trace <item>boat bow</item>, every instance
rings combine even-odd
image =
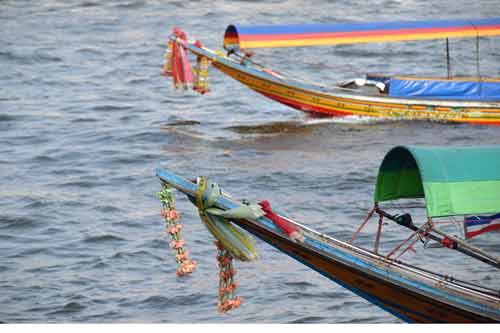
[[[303,236],[303,242],[294,241],[272,221],[266,217],[251,219],[233,219],[234,223],[283,252],[335,282],[405,321],[412,322],[500,322],[500,296],[485,289],[474,288],[466,283],[394,260],[317,232],[281,215],[279,216],[294,226]],[[192,201],[196,201],[198,185],[166,170],[158,169],[157,175],[163,183],[167,183],[188,196]],[[218,209],[227,210],[238,208],[242,204],[224,194],[218,197],[214,204]]]

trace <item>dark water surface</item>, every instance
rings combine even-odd
[[[500,144],[500,128],[494,127],[423,122],[377,122],[356,118],[340,120],[317,119],[264,99],[226,77],[211,70],[212,92],[205,96],[171,91],[170,82],[159,76],[166,39],[172,26],[179,26],[211,47],[219,47],[225,26],[230,23],[285,23],[491,17],[500,15],[499,1],[397,1],[393,0],[355,1],[84,1],[0,1],[0,305],[0,322],[121,322],[352,323],[399,322],[395,318],[262,243],[257,243],[263,259],[255,263],[237,264],[240,293],[247,301],[242,308],[227,315],[216,314],[216,278],[215,250],[209,235],[199,221],[193,207],[183,198],[178,200],[189,250],[200,266],[195,275],[181,279],[175,277],[176,268],[159,213],[159,203],[153,194],[160,188],[153,171],[160,165],[186,176],[209,175],[235,196],[252,200],[267,199],[277,208],[318,230],[346,240],[370,206],[377,168],[385,152],[397,144],[450,145]],[[443,42],[411,42],[407,43],[344,46],[258,52],[259,59],[282,70],[325,83],[367,72],[422,74],[446,74]],[[409,255],[408,260],[427,266],[440,260],[439,271],[499,288],[497,271],[452,253],[419,248],[420,260]],[[475,41],[452,41],[454,72],[475,75]],[[499,77],[500,40],[493,38],[481,41],[481,73]],[[396,227],[382,239],[392,244],[406,236]],[[492,235],[478,245],[494,244]],[[359,242],[371,240],[367,232]]]

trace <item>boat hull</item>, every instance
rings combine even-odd
[[[407,322],[424,323],[492,323],[496,321],[486,317],[457,308],[445,303],[437,301],[398,285],[390,283],[339,261],[335,261],[312,250],[270,232],[249,221],[234,221],[240,226],[262,240],[323,275],[331,280],[352,291],[401,319]]]
[[[194,54],[208,57],[215,68],[253,90],[271,99],[283,104],[302,111],[329,116],[350,116],[350,115],[388,119],[426,120],[493,125],[500,125],[500,102],[467,101],[457,100],[407,99],[391,97],[384,95],[375,96],[358,94],[337,88],[333,92],[324,90],[318,87],[285,78],[267,69],[260,70],[240,63],[205,48],[199,48],[191,44],[185,46]]]
[[[454,106],[443,106],[434,101],[424,104],[401,102],[394,98],[386,97],[378,97],[372,100],[367,96],[360,98],[356,96],[346,97],[338,95],[322,93],[317,91],[305,89],[256,76],[234,68],[218,64],[213,64],[217,69],[259,93],[280,103],[305,112],[337,117],[350,116],[374,117],[384,119],[428,120],[491,125],[500,125],[500,104],[498,108],[473,107],[458,103]]]

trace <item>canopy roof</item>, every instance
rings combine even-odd
[[[487,36],[500,35],[500,18],[483,19],[436,20],[426,21],[407,21],[360,23],[313,24],[295,25],[276,25],[254,26],[228,25],[224,37],[224,48],[229,49],[266,48],[306,46],[361,43],[432,39],[443,38]]]
[[[425,198],[428,216],[432,217],[488,213],[500,213],[500,146],[462,147],[432,147],[398,146],[387,153],[380,167],[374,197],[375,202],[389,201],[404,198]]]

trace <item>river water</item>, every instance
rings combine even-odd
[[[399,144],[444,145],[500,144],[500,127],[426,122],[315,118],[265,99],[212,69],[210,75],[212,92],[204,96],[172,90],[170,82],[160,75],[166,39],[173,26],[182,27],[191,37],[201,39],[208,47],[220,47],[225,26],[231,23],[252,24],[499,17],[498,1],[398,1],[394,0],[352,1],[131,1],[0,1],[0,304],[0,321],[11,323],[81,322],[174,323],[394,323],[397,319],[263,243],[257,242],[262,259],[254,263],[236,263],[244,306],[224,316],[216,312],[217,266],[211,237],[198,220],[195,209],[181,195],[177,196],[189,252],[199,265],[197,273],[185,278],[175,277],[175,265],[154,193],[161,187],[153,172],[160,166],[190,178],[199,175],[209,176],[235,197],[256,200],[267,199],[277,209],[311,227],[346,240],[369,210],[378,166],[387,150]],[[439,75],[446,74],[444,43],[436,41],[258,51],[258,59],[270,66],[325,84],[369,72]],[[498,288],[498,272],[448,251],[417,248],[418,256],[408,255],[408,260],[424,265],[439,264],[438,271]],[[452,41],[452,67],[455,74],[475,75],[475,40]],[[500,42],[496,38],[481,40],[481,74],[499,77]],[[382,240],[393,245],[408,234],[400,229],[389,227]],[[492,234],[476,243],[498,253]],[[369,229],[358,241],[368,247],[372,240]]]

